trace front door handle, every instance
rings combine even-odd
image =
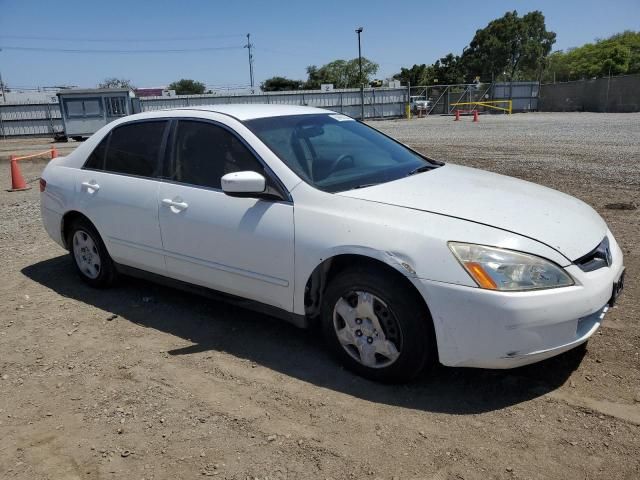
[[[169,207],[174,211],[179,211],[187,209],[189,205],[185,202],[180,199],[173,200],[171,199],[162,199],[162,204]]]
[[[84,187],[90,192],[88,193],[92,193],[92,191],[98,191],[100,188],[99,184],[94,180],[90,180],[92,181],[86,181],[81,183],[82,187]]]

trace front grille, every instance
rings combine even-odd
[[[609,267],[612,262],[611,252],[608,237],[605,236],[600,244],[590,252],[576,260],[574,262],[579,268],[585,272],[589,272],[597,270],[604,267]]]

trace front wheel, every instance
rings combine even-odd
[[[347,368],[369,379],[385,382],[401,382],[408,381],[422,371],[427,364],[435,363],[435,344],[431,319],[428,311],[415,292],[386,272],[364,269],[350,269],[339,273],[331,282],[324,295],[322,318],[324,334],[333,351]]]

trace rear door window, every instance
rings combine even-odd
[[[108,172],[146,177],[152,177],[158,175],[159,158],[165,131],[168,121],[151,121],[126,124],[116,128],[111,132],[105,159],[104,169]],[[101,143],[94,152],[99,158]]]

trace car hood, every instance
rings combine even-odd
[[[607,232],[607,226],[600,216],[587,204],[566,194],[529,182],[485,171],[451,164],[394,181],[370,187],[343,192],[339,195],[450,216],[510,231],[536,240],[554,248],[570,260],[574,260],[589,252],[599,244]]]

